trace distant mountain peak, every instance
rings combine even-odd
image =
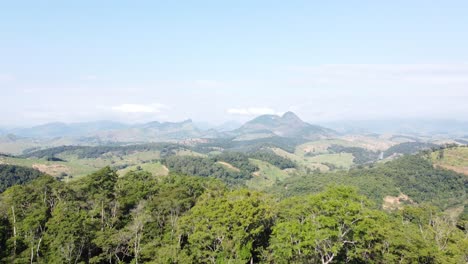
[[[282,116],[276,115],[261,115],[243,125],[243,126],[235,131],[238,135],[255,134],[263,136],[267,135],[274,136],[288,137],[305,138],[316,138],[325,137],[329,135],[335,134],[335,132],[329,129],[307,123],[303,121],[293,112],[285,112]]]
[[[290,120],[301,121],[302,123],[302,120],[294,113],[290,111],[287,112],[282,115],[282,119]]]

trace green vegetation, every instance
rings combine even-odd
[[[181,147],[177,145],[165,144],[151,144],[149,145],[136,145],[121,147],[112,146],[110,147],[60,147],[31,153],[20,157],[4,156],[0,156],[0,162],[28,167],[37,169],[52,176],[67,179],[65,180],[78,178],[89,174],[106,166],[110,166],[117,170],[122,170],[127,168],[136,170],[137,166],[146,168],[156,175],[160,172],[167,174],[161,166],[159,169],[154,166],[149,165],[157,162],[163,154],[168,155],[174,155]]]
[[[151,173],[152,176],[164,176],[168,174],[169,172],[167,168],[159,162],[148,162],[146,163],[142,163],[141,165],[137,165],[129,166],[123,169],[117,171],[117,173],[121,176],[125,175],[131,171],[145,171]]]
[[[408,207],[391,215],[372,209],[368,200],[353,189],[338,187],[316,195],[289,198],[281,202],[277,221],[273,228],[269,246],[270,260],[276,263],[425,263],[462,263],[466,261],[467,247],[467,240],[463,233],[455,229],[449,220],[430,207]],[[448,236],[447,231],[456,231]]]
[[[297,166],[292,160],[282,157],[276,154],[272,151],[268,149],[269,150],[264,150],[251,153],[249,155],[250,158],[264,161],[269,163],[281,169],[289,169],[296,168]]]
[[[428,206],[407,206],[395,212],[386,212],[376,209],[369,200],[353,188],[338,186],[312,195],[296,196],[281,200],[262,192],[240,189],[229,190],[219,181],[211,178],[176,175],[156,177],[145,171],[130,172],[120,178],[111,168],[107,167],[73,182],[61,182],[49,176],[42,176],[27,184],[10,187],[0,195],[0,263],[249,263],[465,263],[468,257],[468,240],[465,233],[452,221],[435,208]]]
[[[337,139],[330,139],[326,140],[323,140],[313,141],[302,144],[296,147],[295,154],[299,156],[314,156],[320,154],[324,154],[329,153],[329,148],[334,145],[338,146],[347,147],[358,147],[353,143],[345,140]]]
[[[337,169],[345,169],[349,168],[354,164],[353,161],[354,158],[352,154],[348,153],[339,153],[335,154],[323,154],[311,157],[306,157],[309,162],[321,164],[328,166],[330,170]]]
[[[328,171],[329,167],[323,164],[319,163],[315,161],[311,161],[309,157],[306,157],[291,153],[288,152],[278,148],[273,148],[274,153],[280,156],[291,160],[297,164],[299,168],[303,169],[306,172],[310,172],[315,170],[324,171]]]
[[[25,167],[13,165],[0,164],[0,193],[12,186],[19,184],[24,184],[37,178],[44,174],[39,171],[34,169]]]
[[[239,162],[240,167],[236,170],[219,163],[220,160],[225,161],[221,159],[215,158],[194,157],[188,156],[170,156],[162,161],[163,163],[170,171],[189,175],[193,175],[207,177],[212,177],[220,179],[231,185],[243,184],[247,180],[251,178],[251,173],[257,169],[257,167],[249,163],[247,158],[247,162]]]
[[[194,151],[202,153],[208,153],[212,151],[222,150],[234,152],[254,152],[263,150],[267,148],[280,148],[292,154],[295,150],[296,146],[300,145],[308,140],[297,138],[271,137],[268,138],[263,138],[251,140],[240,141],[233,138],[223,139],[210,139],[209,142],[205,143],[198,144],[192,148]]]
[[[456,147],[442,148],[438,150],[431,153],[431,158],[433,162],[436,166],[440,166],[440,167],[452,170],[468,175],[468,147]]]
[[[362,148],[358,147],[346,147],[339,145],[330,145],[332,146],[328,147],[328,151],[332,153],[351,153],[354,157],[353,162],[356,164],[363,164],[373,162],[379,159],[379,153]]]
[[[281,169],[294,169],[297,165],[289,159],[277,155],[272,152],[261,151],[251,153],[229,152],[225,152],[207,157],[172,156],[163,160],[163,163],[172,171],[189,175],[194,175],[206,177],[210,176],[221,179],[229,184],[245,184],[247,180],[249,186],[256,186],[256,189],[264,188],[284,179],[288,177],[289,173]]]
[[[22,155],[22,157],[27,158],[42,158],[55,157],[60,154],[72,154],[76,156],[80,159],[89,159],[98,158],[106,154],[108,155],[110,153],[117,156],[123,156],[131,154],[136,152],[159,151],[167,153],[172,150],[176,150],[180,148],[180,146],[174,144],[164,143],[153,143],[151,144],[145,144],[122,146],[64,146],[51,148],[30,152],[26,154]]]
[[[263,190],[276,184],[282,181],[291,176],[291,173],[296,171],[295,169],[289,170],[291,169],[282,170],[275,166],[267,162],[259,160],[251,159],[251,162],[259,168],[259,170],[253,173],[253,177],[245,183],[249,188],[259,190]]]
[[[211,158],[214,162],[218,162],[220,161],[228,163],[240,170],[240,171],[244,171],[248,173],[251,173],[259,169],[258,168],[258,167],[250,163],[249,156],[245,154],[241,153],[228,152],[224,152],[224,153],[211,157]]]
[[[434,148],[438,148],[441,146],[430,143],[416,142],[405,142],[391,147],[384,152],[384,157],[386,158],[391,156],[395,154],[414,154],[419,152],[423,150],[429,150]]]
[[[429,202],[443,209],[464,204],[466,197],[466,190],[468,186],[468,182],[465,176],[449,170],[435,168],[429,159],[421,155],[407,156],[382,164],[378,164],[367,168],[356,168],[349,171],[340,171],[328,173],[316,173],[309,175],[301,175],[292,177],[287,179],[273,188],[272,191],[280,194],[284,196],[290,196],[318,192],[331,185],[340,184],[354,186],[358,187],[364,195],[373,199],[377,204],[381,204],[385,196],[390,195],[395,196],[401,192],[407,195],[417,203]]]

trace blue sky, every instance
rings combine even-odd
[[[28,125],[54,121],[74,122],[107,119],[129,122],[180,120],[187,118],[216,123],[228,120],[245,120],[262,113],[281,113],[292,109],[308,121],[356,120],[394,118],[443,118],[468,119],[468,1],[0,1],[0,91],[2,99],[0,121],[0,126]]]

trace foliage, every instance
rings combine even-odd
[[[352,189],[339,187],[316,195],[301,197],[296,197],[285,200],[280,204],[279,218],[274,226],[269,248],[275,263],[329,263],[333,261],[340,262],[381,262],[383,258],[382,253],[385,246],[385,235],[388,231],[381,224],[385,222],[385,215],[378,211],[369,209],[367,200]]]
[[[19,184],[24,184],[44,174],[35,169],[20,166],[12,165],[0,164],[0,193],[7,189],[8,187]]]
[[[363,164],[372,162],[378,160],[379,156],[379,153],[362,148],[358,147],[348,147],[334,144],[328,147],[328,151],[331,153],[350,153],[354,156],[354,160],[353,160],[355,164]]]
[[[128,145],[124,146],[63,146],[45,149],[26,153],[21,157],[28,158],[34,157],[37,158],[48,158],[57,156],[58,154],[67,153],[71,153],[75,155],[80,159],[91,158],[97,158],[107,153],[112,153],[116,155],[127,155],[131,153],[144,151],[159,150],[164,150],[168,152],[175,148],[180,148],[180,146],[175,144],[165,143],[151,143],[149,144]]]
[[[263,151],[259,151],[248,154],[250,158],[264,161],[269,163],[281,169],[295,168],[298,166],[293,161],[287,158],[279,156],[272,151],[270,150],[261,150]]]
[[[464,175],[451,171],[434,167],[429,159],[421,155],[405,156],[398,159],[381,164],[373,165],[367,168],[355,168],[348,171],[340,171],[328,173],[316,173],[308,175],[300,175],[287,179],[271,190],[285,196],[290,196],[317,192],[322,190],[332,184],[341,184],[359,187],[362,193],[374,200],[377,204],[381,203],[383,198],[388,195],[397,195],[402,192],[410,197],[416,202],[430,202],[444,209],[449,207],[463,204],[466,198],[466,190],[468,186],[468,182]]]
[[[269,253],[265,258],[275,263],[465,263],[468,257],[467,236],[457,229],[448,217],[429,206],[411,206],[390,215],[371,208],[367,199],[359,194],[353,189],[345,187],[335,187],[315,195],[289,198],[281,202],[278,218],[275,224],[270,240]]]
[[[229,184],[241,184],[246,180],[251,179],[251,173],[257,169],[257,166],[251,165],[247,158],[241,155],[228,154],[220,157],[205,158],[203,157],[177,156],[171,156],[162,161],[171,171],[183,174],[218,178],[223,180]],[[238,171],[230,169],[218,163],[218,161],[224,161],[226,160],[234,162],[239,166]]]
[[[255,172],[259,168],[253,164],[251,164],[249,160],[249,156],[245,154],[237,152],[223,152],[222,154],[216,155],[210,158],[215,162],[222,161],[230,164],[242,171],[249,173]]]
[[[178,174],[156,177],[145,171],[132,171],[120,177],[111,168],[107,167],[76,181],[61,182],[49,176],[42,176],[22,185],[12,186],[0,195],[0,263],[255,263],[465,263],[468,259],[468,239],[462,225],[463,217],[457,222],[440,212],[438,208],[424,204],[406,206],[395,212],[380,211],[362,194],[370,191],[340,186],[328,187],[325,191],[309,195],[322,187],[311,190],[309,185],[300,190],[308,195],[297,195],[281,200],[266,193],[243,189],[230,190],[219,180],[208,177],[187,176]],[[434,197],[430,199],[412,194],[414,198],[439,204],[436,199],[446,200],[449,185],[454,195],[461,195],[460,190],[452,186],[457,180],[444,179],[460,175],[431,170],[430,162],[422,157],[408,157],[373,168],[355,169],[346,175],[337,173],[323,174],[322,181],[328,175],[334,180],[344,177],[350,182],[358,178],[364,188],[381,183],[389,185],[371,190],[378,191],[397,186],[396,180],[409,185],[417,191],[432,191]],[[427,186],[420,184],[419,179],[427,181]],[[234,155],[232,161],[244,159]],[[367,176],[359,178],[363,171]],[[324,185],[315,179],[315,184]]]
[[[234,138],[220,139],[210,139],[209,142],[196,145],[193,149],[194,151],[202,153],[208,153],[214,150],[225,150],[233,152],[245,152],[249,153],[263,150],[267,148],[280,148],[292,154],[295,150],[296,146],[304,143],[308,140],[297,138],[273,137],[267,138],[262,138],[251,140],[238,141]]]
[[[434,148],[438,148],[441,147],[435,144],[420,142],[404,142],[391,147],[384,151],[384,158],[390,157],[391,156],[395,154],[415,154],[423,150],[429,150]]]
[[[262,249],[267,243],[270,228],[273,222],[273,213],[271,200],[263,194],[256,192],[245,190],[236,190],[238,191],[227,192],[222,194],[217,197],[212,197],[212,195],[202,196],[198,204],[185,216],[180,221],[180,231],[179,235],[183,238],[180,246],[182,250],[182,254],[186,256],[185,261],[193,263],[245,263],[249,261],[257,260]]]

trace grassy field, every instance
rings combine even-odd
[[[10,157],[0,157],[0,163],[16,165],[34,168],[39,170],[52,176],[59,177],[57,176],[66,175],[76,177],[80,177],[91,173],[97,170],[97,168],[87,165],[81,163],[69,162],[59,162],[49,161],[42,159],[29,159]]]
[[[331,140],[322,140],[310,142],[305,143],[296,147],[295,155],[302,157],[307,154],[309,153],[314,154],[324,154],[328,153],[328,148],[332,145],[338,145],[348,147],[354,147],[359,146],[359,145],[349,141],[338,139],[333,139]]]
[[[323,172],[330,170],[327,166],[317,162],[310,160],[310,157],[306,157],[293,154],[278,148],[272,148],[272,149],[277,155],[290,159],[298,164],[301,168],[302,169],[308,169],[315,170],[317,169]]]
[[[318,163],[323,164],[332,164],[337,167],[340,168],[347,169],[354,165],[353,161],[354,157],[352,154],[348,153],[337,153],[335,154],[326,154],[318,155],[313,157],[307,158],[310,162]]]
[[[154,162],[150,163],[145,163],[143,164],[130,166],[124,169],[118,170],[117,173],[118,173],[120,177],[131,171],[135,171],[142,170],[149,172],[154,176],[163,176],[168,175],[169,171],[166,166],[163,165],[159,162]]]
[[[111,153],[107,153],[97,158],[87,158],[81,159],[76,155],[68,153],[61,153],[55,157],[65,160],[64,162],[56,161],[48,161],[44,159],[23,158],[9,157],[0,157],[0,163],[11,164],[35,168],[48,174],[56,177],[66,175],[72,177],[65,177],[65,179],[72,178],[78,178],[94,172],[106,166],[109,166],[117,168],[127,166],[128,170],[137,169],[138,165],[156,175],[163,175],[167,174],[166,169],[162,168],[162,165],[157,165],[154,161],[160,158],[160,151],[146,151],[142,152],[137,152],[126,155],[114,155]]]
[[[353,160],[354,158],[352,154],[348,153],[344,153],[330,154],[327,149],[331,145],[354,146],[351,142],[340,140],[319,140],[321,141],[309,142],[298,146],[294,154],[285,151],[281,149],[275,148],[273,150],[276,154],[294,161],[302,167],[306,169],[308,168],[314,170],[318,169],[323,172],[328,171],[329,167],[325,164],[331,164],[336,167],[339,168],[347,169],[354,165]]]
[[[189,156],[202,157],[206,157],[207,155],[192,151],[193,150],[177,150],[176,153],[176,155],[181,156]]]
[[[458,147],[454,148],[450,148],[442,150],[431,152],[431,159],[434,165],[434,166],[452,170],[456,172],[464,174],[468,176],[468,147]],[[466,201],[464,206],[450,208],[445,211],[446,214],[455,220],[463,211],[464,207],[468,206],[468,201]]]
[[[368,150],[375,151],[383,151],[397,144],[402,143],[400,139],[394,141],[390,139],[395,136],[391,134],[387,134],[376,137],[374,136],[358,135],[347,135],[340,138],[344,140],[352,143],[354,146],[364,148]],[[407,142],[410,140],[406,140],[403,142]]]
[[[249,159],[252,163],[259,167],[259,170],[253,174],[253,178],[247,181],[246,185],[250,188],[254,189],[261,190],[274,185],[277,181],[282,181],[290,176],[293,171],[282,170],[279,168],[266,162],[254,159]]]
[[[436,151],[431,154],[431,158],[434,164],[434,165],[468,175],[468,147],[459,147],[455,148],[450,148],[438,151]]]

